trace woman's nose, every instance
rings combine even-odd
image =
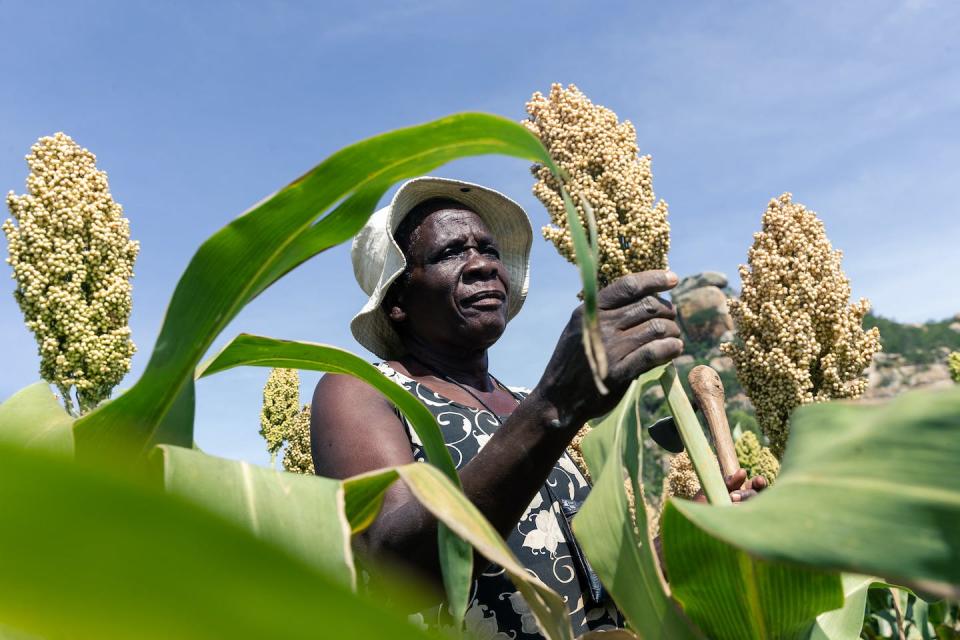
[[[491,278],[498,274],[500,266],[500,261],[493,256],[475,249],[470,249],[468,255],[467,263],[464,272],[464,276],[472,276],[478,278]]]

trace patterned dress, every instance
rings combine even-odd
[[[623,623],[619,613],[607,598],[591,595],[588,567],[580,559],[582,555],[571,536],[568,518],[564,513],[583,501],[589,491],[589,484],[565,452],[551,471],[545,484],[539,491],[507,539],[508,547],[530,573],[561,595],[567,604],[575,636],[594,630],[622,627]],[[529,607],[499,565],[490,565],[472,584],[469,607],[465,619],[466,628],[478,638],[496,640],[522,640],[542,637]],[[396,371],[385,364],[379,364],[381,372],[411,392],[432,412],[440,427],[448,450],[458,469],[469,462],[486,443],[502,421],[487,410],[464,406],[437,394],[424,385]],[[414,458],[418,461],[426,460],[420,440],[402,415],[398,412],[409,437]],[[525,397],[526,392],[510,389],[519,400]],[[439,624],[439,620],[425,620],[429,624]]]

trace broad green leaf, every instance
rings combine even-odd
[[[663,391],[675,421],[686,451],[700,480],[705,495],[711,504],[719,506],[727,506],[732,505],[717,458],[713,452],[680,381],[674,363],[669,363],[660,379]]]
[[[73,455],[73,434],[71,429],[73,419],[58,401],[46,382],[37,382],[17,392],[0,405],[0,443],[10,443],[28,448],[47,451],[68,456]]]
[[[842,574],[842,581],[844,596],[844,603],[842,607],[819,615],[808,640],[858,640],[862,628],[869,589],[878,586],[886,587],[890,585],[874,577],[855,574]]]
[[[364,531],[373,523],[381,509],[385,492],[398,476],[389,471],[367,473],[349,478],[343,481],[345,493],[345,513],[353,534],[358,534]]]
[[[648,532],[647,517],[638,480],[641,470],[639,400],[645,388],[657,382],[665,367],[657,367],[634,382],[615,410],[599,423],[583,441],[582,449],[595,484],[573,523],[577,538],[598,576],[624,615],[631,629],[646,640],[679,640],[702,637],[685,618],[671,598],[659,570],[654,548]],[[624,481],[629,476],[636,500],[635,522],[630,516]]]
[[[37,636],[20,631],[4,625],[0,624],[0,640],[43,640]]]
[[[112,639],[305,638],[376,638],[407,639],[433,637],[406,623],[405,616],[387,610],[383,604],[353,595],[345,585],[228,521],[179,498],[101,470],[84,467],[60,457],[0,444],[0,615],[0,625],[44,638]]]
[[[468,541],[484,557],[503,568],[530,607],[545,637],[551,640],[573,640],[568,609],[560,596],[527,571],[518,561],[497,531],[456,485],[431,464],[413,463],[390,469],[375,471],[344,480],[348,513],[355,514],[364,511],[356,505],[360,502],[373,502],[375,490],[384,491],[397,476],[404,481],[414,495],[428,511],[455,534]]]
[[[922,640],[933,640],[933,636],[930,632],[929,621],[929,604],[921,598],[917,597],[913,604],[913,618],[916,629],[919,633]]]
[[[196,444],[193,438],[193,426],[195,411],[195,382],[191,380],[184,384],[170,409],[161,421],[151,440],[152,444],[169,444],[182,447],[196,448]]]
[[[229,343],[217,354],[198,368],[196,375],[199,379],[237,366],[277,367],[328,372],[351,375],[368,383],[390,400],[405,416],[423,443],[424,450],[430,462],[442,470],[453,483],[459,486],[460,480],[436,422],[428,409],[403,387],[384,376],[376,367],[357,355],[341,348],[310,342],[284,340],[248,334],[240,334]]]
[[[839,402],[801,407],[794,414],[786,453],[777,483],[754,500],[729,511],[678,500],[674,505],[685,517],[710,534],[752,554],[773,560],[872,575],[944,597],[960,596],[960,429],[960,387],[941,391],[913,391],[879,407]]]
[[[496,153],[529,159],[557,169],[537,138],[516,122],[487,114],[459,114],[418,126],[393,131],[344,148],[213,235],[198,249],[176,287],[147,369],[133,387],[123,395],[78,421],[75,430],[80,455],[105,455],[105,448],[125,447],[142,454],[199,361],[221,331],[249,301],[285,273],[318,252],[349,238],[368,218],[381,194],[395,181],[429,171],[453,159],[473,155]],[[316,220],[335,203],[343,201],[339,208],[315,225]],[[192,442],[192,432],[178,437],[179,442]]]
[[[934,626],[938,627],[944,625],[951,626],[957,626],[960,632],[960,603],[955,601],[939,600],[930,603],[928,611],[929,620]]]
[[[440,469],[455,486],[460,487],[460,480],[436,422],[427,408],[404,388],[385,377],[376,367],[350,352],[330,346],[304,342],[287,341],[245,334],[240,334],[217,355],[199,368],[197,375],[201,377],[238,366],[278,367],[331,372],[352,375],[367,382],[387,397],[405,415],[419,437],[429,461]],[[472,559],[469,544],[450,534],[445,525],[438,527],[438,541],[443,578],[452,615],[458,620],[462,619],[468,605]],[[349,517],[351,523],[356,527],[359,516]]]
[[[713,640],[773,640],[802,638],[807,635],[816,617],[823,612],[841,607],[844,601],[840,575],[800,566],[768,561],[752,557],[721,540],[712,537],[685,518],[675,507],[681,500],[670,499],[662,515],[661,535],[664,558],[674,597],[680,602],[685,613]]]
[[[166,445],[154,449],[150,456],[158,465],[166,491],[214,513],[270,543],[343,584],[353,587],[355,583],[353,556],[350,544],[351,530],[344,511],[344,501],[341,483],[333,479],[282,472],[237,461],[215,457],[190,449]]]
[[[277,262],[271,265],[271,269],[260,274],[251,297],[255,297],[277,280],[310,258],[331,247],[346,241],[361,229],[383,195],[390,188],[390,182],[384,183],[379,182],[363,186],[318,222],[296,236]]]

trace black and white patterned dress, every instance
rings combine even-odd
[[[565,452],[551,471],[545,484],[534,498],[507,539],[508,546],[526,570],[561,595],[567,604],[575,637],[592,630],[622,627],[622,618],[610,601],[602,598],[599,604],[591,597],[585,569],[576,559],[574,543],[563,532],[570,531],[560,505],[563,500],[582,502],[589,491],[589,484]],[[528,606],[499,565],[491,565],[474,581],[470,596],[470,605],[465,618],[466,628],[478,638],[494,640],[520,640],[542,637]],[[468,407],[435,393],[426,386],[396,371],[382,362],[378,366],[383,374],[406,388],[431,411],[440,427],[448,450],[458,470],[469,462],[486,443],[499,426],[500,420],[487,410]],[[405,419],[398,413],[406,429],[416,461],[426,460],[420,440]],[[510,389],[519,400],[527,395],[523,390]],[[426,620],[427,624],[439,624],[437,620]]]

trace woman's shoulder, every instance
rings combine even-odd
[[[359,402],[366,402],[379,400],[387,403],[386,398],[375,388],[367,382],[353,375],[334,373],[326,373],[319,380],[314,390],[313,399],[314,406],[322,406],[326,405]]]

